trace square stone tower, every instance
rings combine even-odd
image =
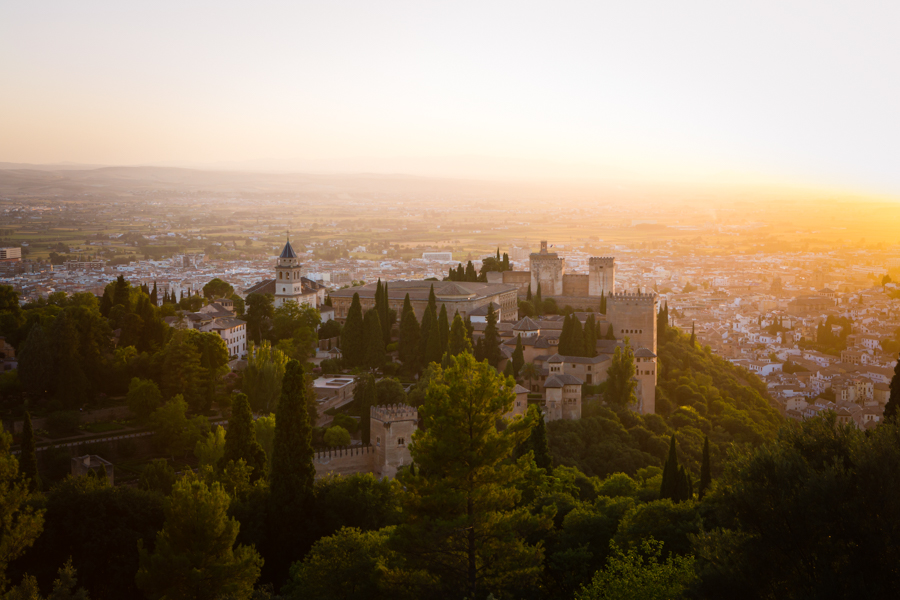
[[[370,407],[370,439],[375,451],[373,470],[378,476],[394,478],[400,467],[411,464],[412,460],[409,449],[413,433],[417,430],[418,422],[418,413],[416,408],[403,404],[375,406]]]
[[[541,241],[541,248],[539,253],[531,253],[530,258],[530,265],[532,293],[536,293],[540,283],[542,296],[550,296],[563,295],[563,276],[565,272],[565,261],[555,253],[548,252],[548,241]]]
[[[615,293],[615,276],[616,266],[614,257],[591,257],[589,260],[589,296],[600,296]]]

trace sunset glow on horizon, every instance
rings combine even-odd
[[[900,85],[898,7],[883,3],[758,2],[500,3],[426,4],[411,2],[262,3],[128,3],[102,1],[58,4],[8,3],[0,9],[0,162],[41,164],[154,165],[322,172],[376,172],[501,179],[672,181],[722,185],[754,183],[839,188],[889,196],[900,194],[900,121],[895,112]]]

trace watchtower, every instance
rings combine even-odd
[[[418,422],[418,413],[416,408],[403,404],[375,406],[370,407],[370,439],[375,449],[373,470],[378,476],[393,478],[396,474],[400,467],[411,464],[412,460],[408,447],[412,440],[413,433],[417,430]]]
[[[657,348],[657,326],[658,296],[654,293],[623,293],[612,293],[607,298],[607,321],[611,323],[614,330],[615,337],[620,340],[629,337],[631,348],[636,349],[640,347],[649,348],[655,355]]]
[[[282,306],[285,302],[292,301],[300,305],[302,297],[301,263],[288,239],[278,259],[275,270],[275,285],[274,304],[276,308]]]
[[[615,293],[615,276],[616,266],[614,257],[591,257],[589,260],[589,296],[600,296]]]
[[[565,272],[565,261],[555,253],[549,253],[547,241],[541,241],[541,248],[539,253],[530,253],[530,266],[532,294],[536,292],[540,283],[542,296],[563,295],[563,276]]]

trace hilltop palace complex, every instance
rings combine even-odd
[[[471,321],[476,339],[484,333],[489,304],[497,316],[503,358],[499,366],[502,371],[521,337],[526,362],[534,363],[539,369],[541,378],[516,386],[517,399],[510,415],[525,414],[529,394],[541,394],[545,420],[578,419],[582,416],[582,384],[594,385],[605,382],[614,351],[628,343],[635,353],[636,410],[644,414],[655,413],[655,391],[657,379],[657,324],[658,296],[653,293],[616,292],[616,263],[613,257],[590,257],[588,274],[566,272],[566,260],[548,249],[547,241],[542,241],[540,251],[530,255],[529,271],[489,272],[485,283],[419,280],[387,282],[389,308],[400,314],[407,294],[418,319],[422,319],[433,286],[439,311],[445,305],[450,320],[457,314]],[[315,463],[319,474],[369,471],[389,477],[410,460],[406,445],[416,427],[417,411],[412,407],[399,405],[390,407],[372,407],[372,447],[331,450],[317,453]],[[553,298],[559,307],[572,306],[583,325],[592,313],[603,337],[608,337],[611,328],[615,339],[598,339],[595,357],[563,356],[556,352],[564,320],[560,315],[518,318],[518,300],[526,297],[529,287],[534,294],[539,285],[543,299]],[[299,258],[288,240],[277,262],[274,279],[264,281],[247,292],[272,293],[277,307],[289,301],[321,308],[324,302],[324,287],[301,276]],[[334,319],[345,322],[354,294],[358,294],[364,312],[374,307],[376,283],[331,292]],[[329,386],[341,386],[350,381],[349,376],[332,384],[322,383],[323,395]],[[331,418],[323,414],[318,425],[326,426]],[[604,296],[606,300],[606,314],[599,313]],[[324,394],[319,403],[328,401]]]

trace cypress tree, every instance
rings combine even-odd
[[[584,331],[584,351],[582,355],[589,358],[596,356],[596,342],[597,338],[596,331],[596,323],[594,315],[590,314],[585,324]]]
[[[617,339],[615,335],[614,325],[610,322],[607,328],[606,335],[605,333],[604,339],[609,340],[615,340]]]
[[[541,284],[542,283],[538,282],[537,290],[534,296],[534,302],[535,314],[540,317],[543,313],[543,304],[542,295]]]
[[[157,285],[156,281],[154,281],[154,285],[152,290],[150,294],[150,300],[153,306],[158,306],[158,292]]]
[[[526,296],[526,301],[527,301],[531,302],[533,298],[532,295],[532,291],[530,283],[529,284]]]
[[[517,343],[511,359],[512,360],[507,363],[512,365],[513,370],[512,377],[517,377],[525,362],[524,357],[524,352],[520,333],[517,337]]]
[[[129,285],[123,275],[119,275],[115,283],[114,288],[113,296],[112,298],[113,306],[118,305],[122,305],[129,308]]]
[[[372,369],[378,369],[382,367],[386,361],[385,347],[383,341],[383,332],[377,310],[372,309],[366,312],[364,320],[365,342],[365,346],[364,365]]]
[[[379,317],[383,332],[383,342],[385,346],[391,343],[391,334],[390,309],[388,293],[388,283],[387,281],[383,284],[382,291],[382,309],[379,315]]]
[[[601,296],[599,312],[603,314],[607,314],[607,301],[606,292],[603,292]]]
[[[569,342],[570,350],[572,356],[584,356],[584,337],[582,327],[580,320],[576,315],[572,314],[570,320],[571,324],[570,331],[570,338]]]
[[[508,360],[503,371],[504,376],[509,377],[515,379],[515,375],[513,366],[512,361]]]
[[[432,363],[432,362],[440,364],[443,353],[441,347],[441,335],[439,323],[438,319],[432,319],[427,341],[425,354],[426,364]]]
[[[345,324],[341,333],[341,351],[344,359],[350,367],[355,367],[362,366],[365,358],[366,345],[365,344],[365,335],[361,305],[358,293],[354,293]]]
[[[693,323],[692,324],[692,328],[690,340],[690,348],[694,348],[696,344],[695,327]]]
[[[501,257],[499,249],[499,247],[497,247],[496,254],[496,259],[498,263],[501,262]]]
[[[708,437],[704,436],[704,441],[700,477],[698,493],[698,499],[702,500],[711,482],[710,460],[709,451],[709,444]]]
[[[436,297],[434,290],[433,282],[430,287],[428,302],[427,308],[434,312],[433,313],[435,317],[437,316]]]
[[[408,368],[412,370],[417,370],[419,351],[419,341],[420,333],[419,324],[411,305],[408,292],[405,297],[400,324],[400,337],[398,346],[401,362]]]
[[[493,308],[493,303],[488,303],[487,323],[482,340],[483,340],[485,357],[490,365],[496,369],[502,356],[502,354],[499,346],[500,342],[499,332],[497,328],[497,318]]]
[[[535,405],[531,405],[528,410],[534,423],[527,441],[525,445],[525,451],[531,450],[534,454],[534,460],[536,465],[542,469],[549,470],[552,466],[552,462],[545,422],[542,414],[539,408]]]
[[[670,446],[668,456],[663,471],[660,492],[660,499],[674,499],[674,495],[677,493],[678,465],[675,437],[673,433],[670,439]]]
[[[465,276],[465,282],[476,282],[478,278],[476,271],[473,264],[470,259],[466,267]]]
[[[900,407],[900,358],[894,367],[894,374],[889,385],[890,392],[888,401],[885,406],[883,414],[885,421],[892,421],[896,420],[897,414]]]
[[[382,294],[383,288],[379,277],[377,283],[374,300],[375,300],[374,309],[377,313],[380,321],[383,313],[383,303],[384,299]]]
[[[449,336],[447,350],[451,356],[456,356],[464,352],[472,353],[472,346],[464,323],[458,312],[454,317]]]
[[[110,310],[113,306],[112,297],[110,293],[109,287],[104,289],[104,292],[101,298],[99,308],[100,312],[103,317],[108,317]]]
[[[354,392],[354,399],[361,414],[360,427],[361,437],[362,443],[368,445],[371,441],[371,416],[370,407],[377,405],[377,398],[374,375],[368,374],[363,374],[358,378]]]
[[[467,334],[470,344],[474,345],[474,327],[471,321],[470,317],[467,316],[465,320],[465,326]]]
[[[437,315],[430,306],[427,306],[423,317],[420,329],[419,346],[419,357],[427,364],[425,360],[427,356],[427,345],[429,340],[429,336],[431,331],[432,323],[437,321]]]
[[[447,351],[449,336],[449,323],[445,304],[442,305],[438,320],[438,327],[440,335],[440,342],[441,356]]]
[[[562,329],[561,331],[557,348],[557,353],[563,356],[571,356],[570,352],[572,335],[572,323],[569,315],[565,315]]]
[[[32,491],[40,488],[40,481],[37,466],[35,442],[32,421],[30,412],[26,412],[24,417],[21,446],[21,453],[19,459],[19,469],[21,476],[29,481],[29,486]]]
[[[249,401],[246,394],[241,393],[234,396],[231,416],[228,423],[224,452],[218,464],[221,470],[231,461],[237,462],[243,459],[247,465],[253,468],[251,479],[256,480],[264,476],[266,472],[266,455],[264,450],[257,440]]]
[[[692,486],[690,478],[690,475],[684,467],[683,465],[678,467],[675,489],[671,499],[677,503],[691,499],[692,495]]]
[[[507,271],[511,270],[510,261],[508,253],[504,252],[503,254],[502,265],[502,269],[503,271]]]
[[[312,428],[307,408],[310,390],[301,364],[295,360],[290,360],[286,366],[279,403],[277,407],[270,478],[269,510],[267,515],[270,550],[266,555],[279,579],[285,576],[288,566],[300,557],[305,543],[304,526],[311,502],[315,477],[311,440]]]

